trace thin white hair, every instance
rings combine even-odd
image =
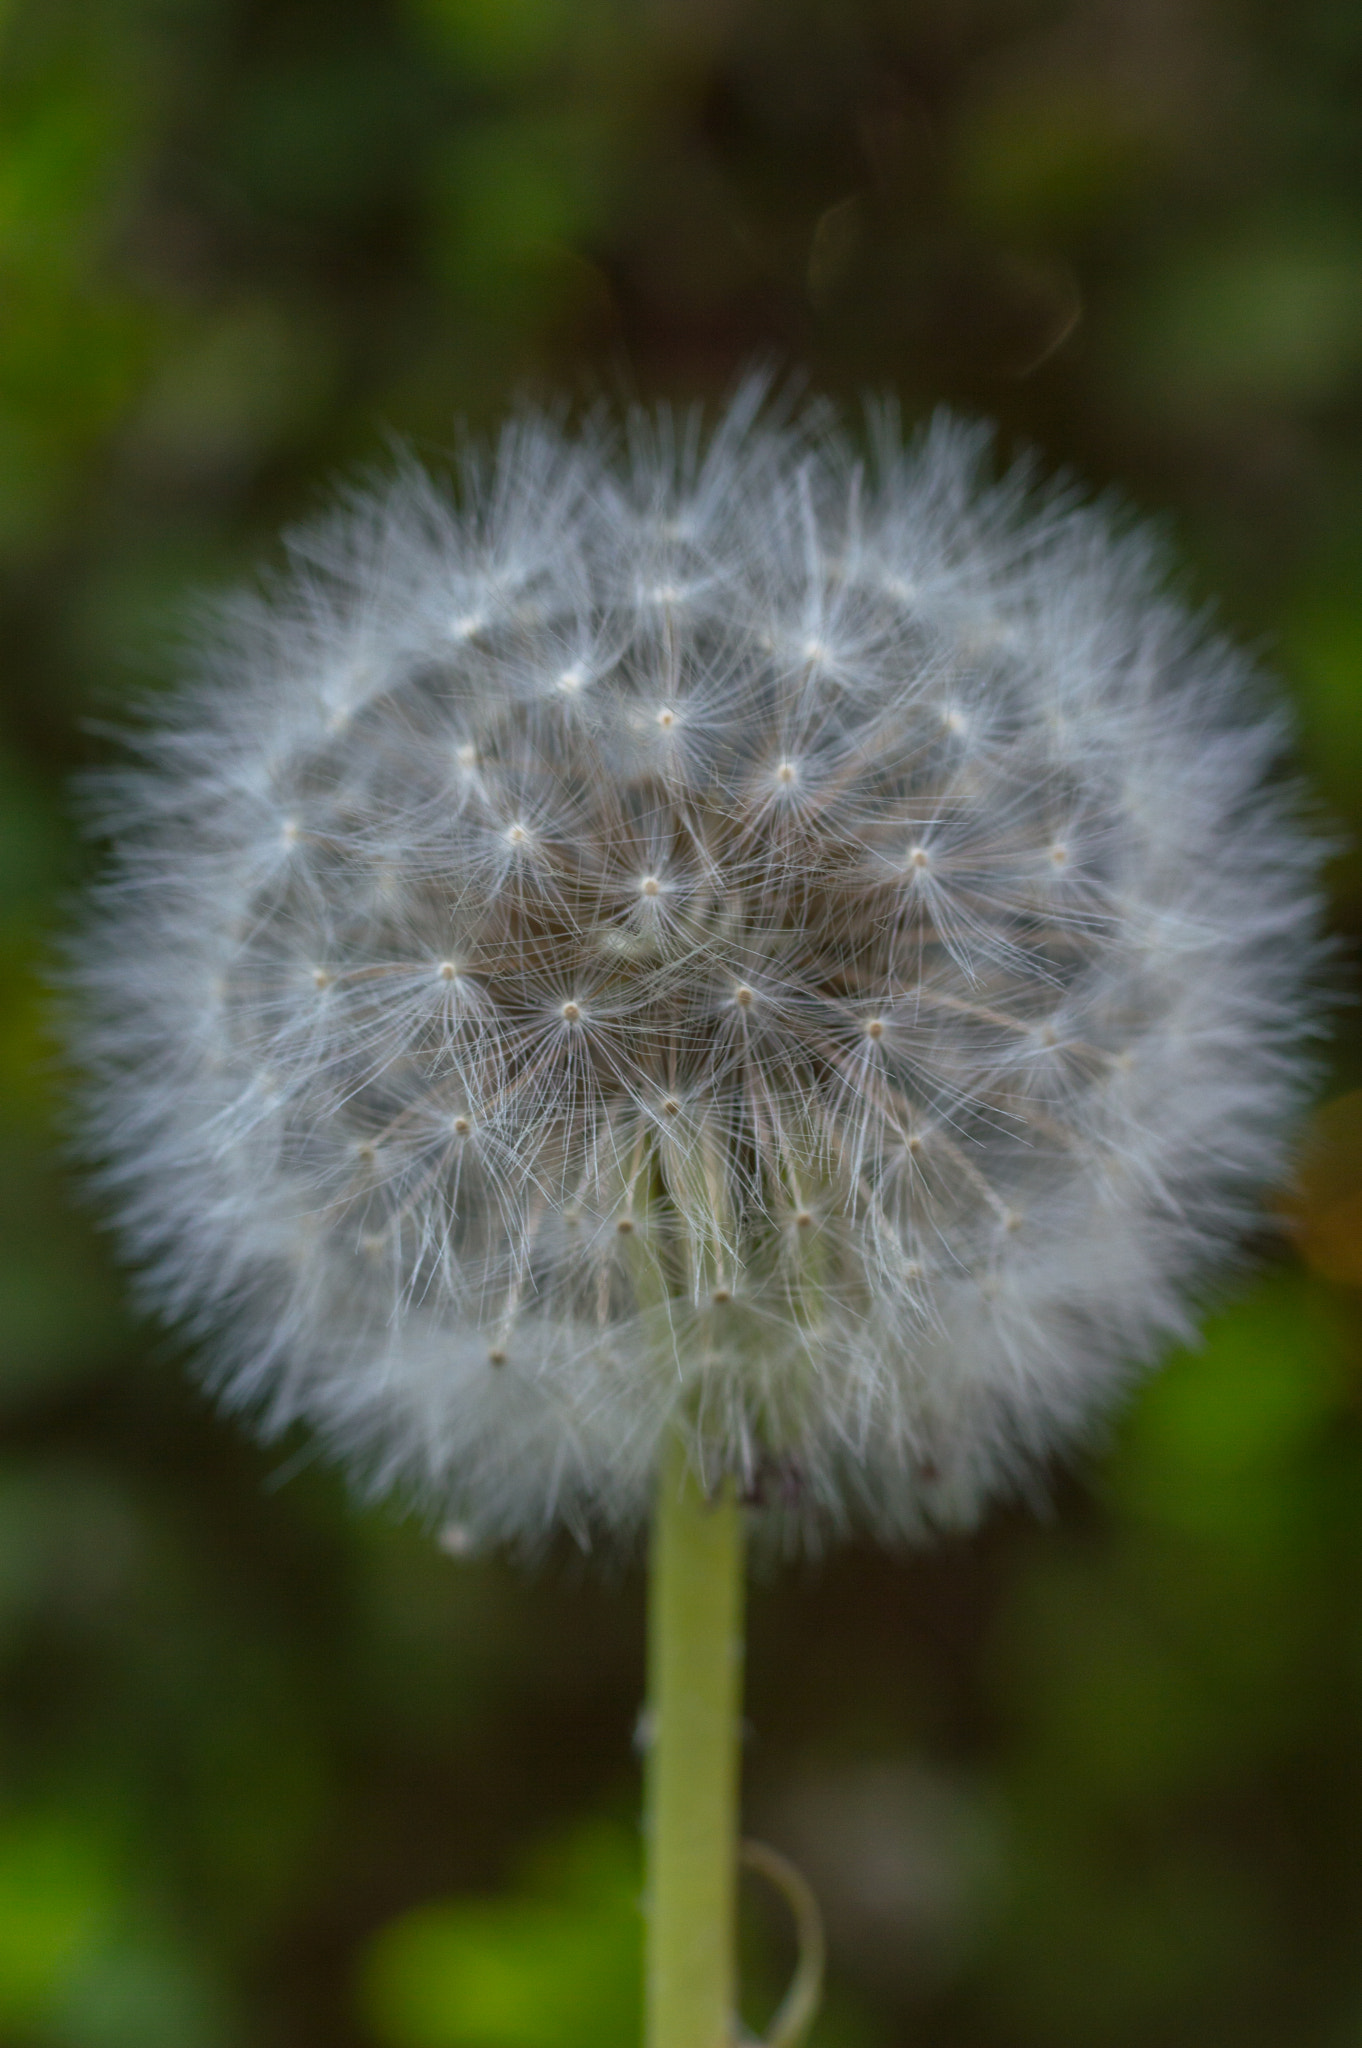
[[[114,848],[69,968],[89,1150],[148,1299],[200,1336],[211,1384],[271,1435],[304,1418],[376,1489],[413,1495],[487,1541],[633,1529],[645,1514],[662,1437],[681,1428],[704,1475],[735,1472],[784,1539],[818,1541],[862,1523],[891,1538],[967,1522],[1087,1430],[1138,1368],[1189,1327],[1190,1304],[1243,1241],[1282,1166],[1317,1016],[1319,850],[1282,775],[1283,725],[1246,660],[1166,594],[1151,538],[1021,471],[989,480],[987,434],[943,416],[906,444],[890,407],[872,414],[868,462],[825,416],[773,423],[751,382],[707,437],[696,416],[635,412],[619,440],[525,413],[445,487],[410,462],[289,542],[288,570],[221,607],[192,678],[131,736],[128,762],[93,779],[91,806]]]

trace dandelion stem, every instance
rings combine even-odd
[[[735,1980],[734,1935],[738,1838],[739,1740],[743,1653],[743,1516],[731,1478],[708,1499],[678,1438],[673,1440],[665,1461],[657,1499],[650,1563],[647,2008],[647,2048],[728,2048],[734,2036]]]

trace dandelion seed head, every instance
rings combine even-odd
[[[838,430],[766,423],[747,389],[707,439],[661,414],[632,420],[623,451],[526,416],[446,489],[413,467],[292,542],[292,580],[230,609],[197,677],[137,735],[138,766],[108,772],[94,797],[116,843],[110,871],[70,956],[92,1152],[151,1300],[204,1334],[211,1381],[271,1433],[308,1421],[374,1488],[422,1498],[462,1546],[639,1527],[667,1432],[682,1429],[703,1474],[799,1476],[762,1515],[783,1540],[817,1542],[860,1523],[903,1539],[973,1518],[1084,1432],[1187,1320],[1200,1288],[1242,1241],[1284,1159],[1315,1011],[1317,855],[1278,771],[1280,731],[1245,661],[1168,601],[1148,539],[1016,475],[990,482],[982,437],[945,419],[908,446],[877,416],[867,470]]]

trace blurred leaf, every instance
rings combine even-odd
[[[46,2036],[56,2048],[220,2048],[239,2035],[229,2023],[222,1995],[200,1966],[165,1934],[142,1930],[124,1935],[82,1958],[54,1998]]]
[[[1329,798],[1345,815],[1362,823],[1362,602],[1355,587],[1341,590],[1326,589],[1304,598],[1286,615],[1281,644],[1282,657],[1294,685],[1301,713],[1304,745],[1311,771]]]
[[[11,929],[19,918],[27,919],[41,906],[60,872],[69,843],[58,802],[50,784],[10,748],[0,747],[0,930]]]
[[[229,2038],[222,2001],[199,1964],[130,1892],[119,1854],[103,1826],[77,1809],[55,1809],[14,1815],[0,1822],[0,2024],[9,2039],[39,2042],[46,2048],[222,2048]]]
[[[519,73],[540,71],[559,51],[576,14],[600,4],[595,0],[528,0],[408,0],[414,17],[428,30],[439,47],[460,66],[491,79],[513,80]]]
[[[529,318],[557,289],[565,255],[570,259],[572,243],[587,232],[602,203],[604,170],[596,137],[574,113],[560,117],[466,126],[458,142],[445,151],[441,184],[441,261],[452,286],[481,300],[493,295],[501,318]]]
[[[11,109],[0,131],[0,272],[20,266],[28,275],[78,272],[90,254],[90,240],[100,229],[129,162],[129,108],[106,91],[104,81],[77,76],[53,80],[47,91],[30,95],[22,110]]]
[[[1154,151],[1140,107],[1127,95],[1104,93],[1087,80],[1052,83],[1026,77],[1019,92],[1016,80],[1009,80],[1010,96],[989,98],[967,113],[958,133],[956,171],[962,203],[968,214],[990,231],[1031,236],[1075,236],[1120,205],[1149,177]]]
[[[1217,2038],[1218,2016],[1249,2003],[1243,1988],[1252,1980],[1252,1964],[1272,1942],[1271,1910],[1245,1869],[1185,1846],[1151,1864],[1135,1844],[1116,1837],[1076,1852],[1072,1840],[1048,1837],[1042,1820],[1028,1835],[1034,1846],[1018,1873],[1013,1909],[1002,1948],[1008,1964],[1007,2012],[999,2015],[999,2035],[1011,2044],[1034,2043],[1039,2048],[1147,2048],[1151,2042],[1198,2042]]]
[[[3,1169],[7,1185],[0,1192],[0,1413],[9,1412],[26,1400],[102,1370],[127,1342],[130,1326],[121,1286],[86,1226],[66,1212],[49,1163],[20,1135],[13,1096],[5,1104],[10,1130],[4,1133]],[[34,1119],[45,1105],[35,1089]],[[0,1056],[8,1049],[0,1038]]]
[[[224,145],[234,196],[277,225],[290,218],[342,225],[374,215],[399,182],[414,139],[422,130],[423,78],[416,66],[403,64],[386,41],[363,35],[360,22],[338,23],[334,41],[308,48],[301,61],[277,61],[250,78],[233,107]]]
[[[1203,1670],[1183,1656],[1154,1590],[1146,1601],[1141,1586],[1120,1586],[1083,1556],[1036,1557],[999,1628],[994,1646],[1002,1688],[1026,1729],[1026,1745],[1021,1775],[1027,1796],[1026,1824],[1013,1821],[1013,1846],[1029,1841],[1035,1828],[1095,1827],[1114,1809],[1133,1803],[1150,1810],[1224,1753],[1221,1703]]]
[[[1178,407],[1256,403],[1314,405],[1331,398],[1362,369],[1362,229],[1335,229],[1309,219],[1291,230],[1266,226],[1182,248],[1146,280],[1129,313],[1137,379]]]
[[[272,303],[254,302],[224,308],[195,332],[183,334],[164,353],[131,425],[129,449],[140,466],[191,474],[248,466],[266,455],[281,438],[327,404],[336,386],[337,366],[327,335]]]
[[[0,1821],[0,2028],[25,2031],[48,2012],[79,1963],[108,1938],[117,1914],[117,1878],[107,1844],[71,1815],[40,1813],[14,1815]]]
[[[1284,1564],[1294,1556],[1301,1517],[1310,1512],[1311,1490],[1303,1453],[1321,1440],[1346,1394],[1345,1355],[1338,1319],[1328,1299],[1294,1274],[1268,1281],[1208,1323],[1203,1348],[1177,1356],[1143,1390],[1105,1484],[1124,1511],[1187,1535],[1212,1538],[1241,1554]]]
[[[364,1972],[364,2005],[377,2037],[387,2048],[631,2048],[638,2037],[641,2013],[640,1868],[637,1841],[618,1826],[591,1822],[560,1846],[540,1856],[522,1893],[496,1901],[456,1900],[417,1909],[381,1932],[371,1947]]]

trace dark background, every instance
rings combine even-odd
[[[427,1532],[348,1504],[341,1484],[294,1453],[255,1449],[191,1390],[177,1343],[132,1321],[102,1241],[72,1202],[53,1143],[55,1096],[38,992],[44,934],[84,866],[60,794],[111,702],[169,669],[186,592],[236,576],[345,469],[382,459],[394,433],[434,453],[523,393],[717,395],[759,354],[854,405],[865,388],[896,391],[909,418],[947,400],[1158,516],[1185,563],[1186,588],[1278,667],[1299,704],[1302,756],[1343,832],[1362,827],[1362,17],[1355,0],[977,0],[17,0],[0,28],[0,1145],[0,1672],[0,2044],[33,2048],[625,2048],[635,2029],[640,1573],[555,1557],[537,1574],[447,1556]],[[753,1589],[747,1759],[750,1824],[799,1858],[826,1901],[834,1956],[823,2048],[1356,2047],[1362,2043],[1362,1440],[1362,1114],[1356,1013],[1347,1011],[1310,1165],[1256,1283],[1133,1404],[1107,1454],[1058,1482],[1049,1519],[1014,1513],[923,1559],[853,1550]],[[749,2020],[759,2024],[789,1963],[779,1922],[751,1900]],[[1362,860],[1345,851],[1330,870],[1345,949],[1362,915]]]

